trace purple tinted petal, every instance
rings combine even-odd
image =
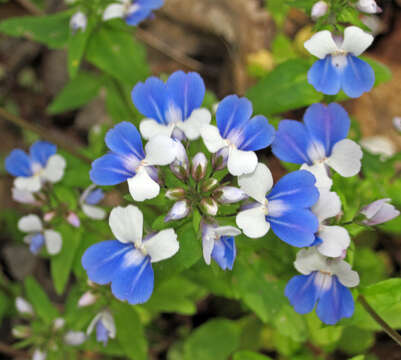
[[[95,189],[89,193],[85,199],[85,203],[91,205],[95,205],[99,203],[104,197],[104,193],[103,193],[102,189]]]
[[[96,324],[96,339],[98,342],[102,342],[104,346],[106,346],[108,341],[109,336],[109,332],[103,324],[103,322],[99,319]]]

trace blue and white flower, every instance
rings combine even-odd
[[[317,180],[316,187],[329,189],[332,185],[332,181],[328,175],[328,167],[330,167],[345,177],[355,176],[360,170],[363,153],[359,145],[353,141],[346,138],[350,128],[350,120],[348,114],[339,104],[332,103],[327,106],[320,104],[314,104],[309,107],[305,113],[303,123],[292,120],[282,120],[279,125],[272,147],[272,151],[280,160],[297,164],[303,164],[302,168],[312,172],[315,176]]]
[[[114,339],[116,336],[116,328],[114,319],[111,313],[107,310],[103,310],[94,317],[89,326],[87,330],[88,337],[95,329],[96,333],[96,339],[98,342],[102,342],[105,347],[108,342],[109,338]]]
[[[316,309],[316,313],[323,323],[331,325],[336,324],[341,318],[348,318],[352,316],[354,312],[354,301],[351,293],[348,288],[357,286],[359,283],[359,276],[357,272],[352,270],[350,265],[344,261],[339,259],[328,258],[322,255],[314,248],[310,248],[299,251],[294,265],[301,274],[292,278],[287,285],[285,290],[285,294],[297,313],[304,314],[311,312],[317,303]]]
[[[372,43],[374,39],[372,35],[365,32],[359,28],[354,26],[345,28],[343,41],[333,38],[332,34],[327,30],[320,31],[312,36],[304,45],[307,50],[313,55],[320,59],[313,64],[308,73],[308,82],[314,86],[316,90],[329,95],[335,95],[342,89],[350,98],[356,98],[371,90],[375,81],[375,75],[373,70],[369,64],[358,58]]]
[[[259,163],[255,169],[254,173],[238,177],[239,186],[248,196],[256,201],[254,204],[248,205],[246,209],[239,212],[236,217],[237,226],[242,230],[245,235],[251,238],[258,238],[263,236],[268,232],[271,226],[274,233],[282,240],[293,246],[300,247],[309,246],[315,241],[315,234],[318,230],[318,221],[316,216],[312,212],[310,208],[316,203],[319,197],[319,192],[315,186],[315,178],[310,172],[303,170],[296,171],[288,174],[279,180],[273,188],[273,176],[266,165]]]
[[[134,88],[132,92],[132,99],[139,112],[147,117],[140,124],[140,132],[145,139],[149,139],[160,134],[176,137],[174,134],[182,132],[187,139],[194,140],[200,137],[200,129],[203,125],[211,123],[211,115],[208,109],[201,107],[205,94],[205,86],[203,81],[198,73],[191,72],[186,74],[182,71],[177,71],[170,76],[166,83],[155,77],[150,77],[144,83],[140,82]]]
[[[154,198],[160,193],[160,186],[157,182],[157,173],[154,165],[167,165],[173,162],[176,157],[176,148],[175,141],[164,135],[158,135],[149,140],[145,147],[144,153],[141,137],[137,129],[132,123],[126,122],[122,122],[117,125],[106,133],[105,140],[106,144],[111,151],[93,162],[90,176],[93,182],[98,185],[115,185],[127,181],[130,193],[134,200],[141,201]]]
[[[252,173],[255,169],[258,161],[255,151],[263,149],[270,145],[273,140],[275,131],[273,127],[264,116],[259,115],[251,118],[253,110],[252,104],[247,98],[240,98],[235,95],[225,97],[220,103],[216,115],[217,127],[210,125],[203,126],[201,130],[201,135],[206,146],[211,153],[215,153],[224,148],[228,148],[228,153],[227,166],[230,173],[235,176]]]
[[[82,258],[82,264],[87,273],[90,280],[101,285],[111,283],[111,289],[114,296],[122,301],[126,300],[131,304],[145,303],[150,297],[153,291],[154,281],[154,275],[152,267],[152,263],[172,257],[179,249],[176,232],[172,229],[167,229],[149,235],[143,239],[143,214],[137,207],[130,205],[124,208],[118,207],[113,209],[109,218],[109,223],[116,240],[104,241],[96,244],[87,249]]]
[[[214,224],[209,224],[202,222],[201,227],[202,233],[203,258],[208,266],[211,262],[211,258],[213,258],[223,271],[227,269],[232,270],[236,255],[236,249],[234,237],[240,235],[241,231],[234,227],[230,226],[218,226]]]
[[[65,159],[56,153],[57,147],[50,143],[42,141],[36,141],[30,148],[30,153],[29,155],[19,148],[12,151],[5,161],[5,168],[11,175],[16,176],[14,183],[15,188],[32,192],[36,192],[40,190],[43,184],[47,182],[56,183],[62,179],[66,165]]]
[[[88,20],[86,14],[81,11],[79,11],[73,15],[70,20],[70,27],[73,33],[77,32],[79,30],[85,31],[86,29]]]
[[[103,200],[104,196],[102,189],[95,187],[97,186],[93,184],[86,188],[79,199],[79,203],[81,207],[83,212],[90,218],[97,220],[103,220],[106,216],[105,210],[100,207],[96,205]]]
[[[60,233],[54,230],[50,229],[44,229],[42,222],[38,216],[33,214],[31,214],[21,218],[18,223],[18,228],[21,232],[28,233],[24,238],[25,243],[29,244],[31,252],[34,254],[38,254],[45,245],[47,251],[50,255],[54,255],[60,252],[62,245],[62,238]]]
[[[163,6],[164,0],[116,0],[116,2],[111,4],[107,6],[103,14],[103,20],[106,21],[116,18],[123,18],[128,25],[135,26],[139,25],[139,23],[145,20],[151,16],[153,11]]]
[[[315,234],[316,238],[313,245],[317,245],[317,250],[322,254],[328,257],[339,257],[344,255],[350,244],[350,237],[348,231],[343,227],[336,225],[326,225],[326,220],[341,214],[341,202],[339,196],[334,192],[321,189],[319,199],[316,204],[312,208],[312,212],[317,216],[319,223],[319,228],[317,233]]]

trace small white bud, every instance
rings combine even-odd
[[[66,219],[70,225],[71,224],[74,227],[78,228],[79,226],[80,228],[80,220],[78,216],[74,212],[70,211],[67,215]]]
[[[53,322],[53,326],[54,330],[59,330],[64,327],[65,323],[65,320],[62,318],[56,318]]]
[[[189,214],[190,210],[190,205],[188,201],[186,200],[180,200],[175,203],[170,210],[166,216],[164,220],[166,222],[173,220],[179,220],[184,218]]]
[[[247,196],[244,191],[236,187],[230,186],[225,186],[223,187],[217,188],[213,194],[213,197],[218,201],[223,204],[229,204],[238,202],[243,200],[247,198]]]
[[[389,203],[390,199],[381,199],[377,200],[366,206],[361,209],[360,213],[365,215],[366,219],[361,223],[371,226],[381,224],[389,221],[400,215],[400,211],[397,210],[394,206]]]
[[[317,20],[319,18],[323,16],[327,13],[328,9],[328,4],[324,1],[317,1],[313,6],[311,12],[311,16],[313,20]]]
[[[382,10],[377,4],[375,0],[359,0],[356,5],[357,9],[362,12],[369,14],[374,14],[382,12]]]
[[[64,336],[64,341],[67,345],[74,346],[78,346],[85,342],[87,338],[86,334],[84,332],[78,331],[68,331]]]
[[[205,177],[208,161],[204,153],[200,152],[193,157],[192,162],[191,174],[193,179],[196,181],[199,181]]]
[[[398,132],[401,132],[401,117],[394,117],[393,120],[393,124],[395,128]]]
[[[167,190],[165,195],[168,199],[173,200],[179,200],[184,198],[186,193],[184,189],[182,188],[176,188]]]
[[[79,30],[85,31],[85,30],[87,26],[87,17],[83,12],[79,11],[73,15],[70,20],[70,27],[73,33],[77,32]]]
[[[201,200],[200,205],[200,206],[205,213],[211,216],[215,216],[217,214],[218,210],[218,206],[217,202],[213,199],[212,198],[208,198],[208,199],[205,198]]]
[[[87,291],[82,295],[78,301],[78,307],[84,307],[89,306],[95,303],[97,299],[97,296],[92,293],[91,291]]]
[[[17,297],[15,300],[15,304],[16,308],[19,313],[24,314],[34,315],[34,311],[32,306],[28,301],[21,297]]]
[[[35,349],[34,354],[33,352],[32,360],[46,360],[47,354],[47,353],[38,349]]]

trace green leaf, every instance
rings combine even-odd
[[[392,75],[391,71],[387,66],[380,62],[368,57],[361,57],[361,60],[362,59],[372,66],[373,69],[375,73],[375,84],[374,86],[390,81],[392,77]]]
[[[87,72],[80,72],[77,76],[68,83],[61,91],[48,107],[47,110],[49,114],[56,114],[71,110],[77,109],[86,104],[91,100],[98,95],[100,89],[104,81],[104,77]]]
[[[136,115],[134,107],[130,97],[126,94],[130,92],[131,88],[127,86],[124,87],[124,84],[120,84],[114,79],[111,76],[108,80],[106,90],[106,108],[108,113],[115,122],[129,121],[134,123],[138,128],[139,122],[133,120],[140,120]]]
[[[243,350],[243,351],[236,352],[233,357],[233,360],[271,360],[271,358],[269,357],[255,352]]]
[[[135,360],[148,360],[148,347],[144,332],[143,327],[137,312],[134,307],[129,305],[129,304],[116,301],[113,301],[112,308],[117,330],[117,339],[128,357]]]
[[[76,229],[69,225],[64,223],[55,229],[61,233],[63,241],[62,246],[61,252],[51,258],[51,273],[54,284],[55,289],[58,294],[62,294],[68,281],[71,271],[75,256],[80,244],[82,232],[81,228]]]
[[[401,303],[401,278],[391,278],[393,279],[388,279],[367,287],[361,290],[361,292],[366,298],[369,304],[377,311],[379,311],[387,309],[394,305]]]
[[[308,332],[305,318],[301,315],[295,312],[291,306],[286,305],[281,308],[279,313],[274,317],[273,322],[278,331],[284,335],[289,337],[298,342],[303,342],[307,340]]]
[[[184,345],[184,360],[211,360],[227,360],[230,355],[238,348],[240,339],[240,327],[232,321],[225,319],[214,319],[202,325],[194,330],[188,338]]]
[[[28,300],[32,305],[35,311],[35,313],[47,323],[51,323],[59,314],[57,310],[53,305],[46,294],[38,283],[34,278],[30,276],[25,279],[24,284],[25,288],[26,296]]]
[[[358,354],[363,352],[367,350],[374,344],[375,338],[373,331],[369,331],[350,326],[351,327],[345,327],[340,340],[339,345],[340,349],[344,351],[349,354]]]
[[[307,73],[311,65],[310,60],[300,59],[293,59],[285,62],[274,69],[270,74],[263,78],[254,86],[247,91],[246,95],[253,103],[255,113],[262,114],[268,116],[310,105],[314,103],[319,102],[323,99],[323,95],[315,90],[307,81]]]
[[[104,71],[122,82],[132,86],[137,82],[146,78],[150,73],[146,60],[144,47],[135,41],[133,35],[111,27],[104,26],[93,35],[89,42],[86,55],[87,60]]]
[[[67,43],[70,29],[69,24],[71,13],[71,11],[66,11],[64,12],[60,12],[54,15],[42,16],[31,16],[11,18],[3,21],[0,24],[0,32],[13,37],[23,37],[46,45],[51,48],[62,48]]]

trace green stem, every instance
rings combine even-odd
[[[89,164],[93,161],[87,157],[76,150],[76,146],[73,145],[69,140],[65,140],[60,136],[56,136],[51,133],[46,129],[38,125],[32,124],[23,119],[12,114],[8,112],[3,108],[0,107],[0,117],[18,126],[27,130],[35,133],[43,139],[53,143],[57,145],[76,157]]]
[[[376,311],[370,306],[363,295],[359,295],[358,299],[361,304],[368,313],[380,326],[400,347],[401,345],[401,335],[396,331],[389,326],[380,315],[378,315]]]

